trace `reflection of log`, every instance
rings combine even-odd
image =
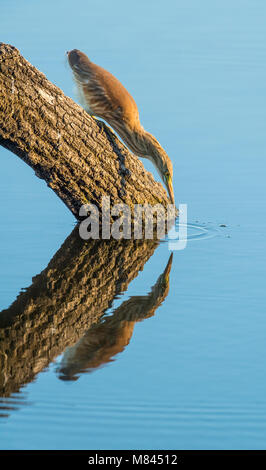
[[[33,168],[37,176],[44,179],[49,187],[57,194],[78,219],[80,206],[88,202],[92,203],[100,207],[102,196],[111,196],[111,206],[118,203],[126,203],[131,207],[137,203],[142,204],[146,202],[153,205],[159,202],[166,206],[167,202],[167,195],[161,184],[155,182],[151,174],[146,171],[138,158],[132,155],[105,124],[91,117],[54,85],[40,72],[21,56],[18,50],[12,46],[0,43],[0,144],[12,151]]]
[[[77,378],[77,374],[85,370],[90,372],[113,360],[114,356],[123,351],[128,344],[133,333],[135,323],[149,317],[153,316],[156,310],[164,300],[168,294],[169,288],[169,276],[171,268],[173,253],[170,257],[164,272],[160,276],[148,295],[140,296],[133,296],[124,302],[115,311],[112,315],[104,318],[100,322],[93,324],[80,341],[75,346],[68,348],[64,354],[61,365],[58,371],[62,379],[67,380],[72,380]]]
[[[126,289],[128,284],[138,273],[152,254],[157,245],[156,241],[128,240],[89,241],[85,243],[79,236],[77,226],[50,262],[45,270],[34,278],[31,286],[21,293],[9,308],[0,312],[0,395],[7,396],[11,393],[17,391],[21,385],[28,382],[54,358],[65,350],[65,348],[74,345],[84,334],[86,330],[102,316],[104,312],[111,304],[115,295]]]

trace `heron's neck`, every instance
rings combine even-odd
[[[126,126],[116,122],[113,126],[118,133],[132,152],[138,156],[152,160],[156,165],[163,156],[166,153],[157,140],[153,135],[148,132],[140,125],[132,129]]]
[[[145,153],[146,153],[147,158],[151,158],[156,165],[159,166],[159,162],[163,159],[166,154],[166,153],[163,148],[157,140],[152,134],[148,132],[143,129],[141,136],[142,145]]]

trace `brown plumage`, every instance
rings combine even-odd
[[[145,131],[140,122],[138,108],[133,98],[116,77],[106,70],[90,61],[86,55],[77,49],[68,52],[68,60],[73,72],[75,81],[78,88],[81,103],[87,112],[103,119],[118,133],[132,152],[138,156],[149,159],[154,164],[167,188],[171,202],[174,204],[174,196],[172,184],[172,177],[173,173],[171,161],[167,154],[156,139],[149,133]]]

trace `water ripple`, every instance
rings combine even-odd
[[[212,238],[218,235],[220,231],[216,228],[212,226],[207,226],[194,223],[189,223],[185,224],[179,223],[178,218],[175,223],[175,226],[171,228],[171,229],[166,236],[161,242],[168,242],[172,240],[183,240],[187,239],[189,241],[208,239]],[[181,233],[181,237],[179,239],[179,232]]]

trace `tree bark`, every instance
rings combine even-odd
[[[161,203],[165,208],[168,203],[166,192],[160,183],[156,182],[150,173],[145,170],[140,160],[129,152],[107,125],[93,118],[68,97],[25,59],[15,47],[0,42],[0,144],[13,152],[32,168],[37,176],[45,180],[48,185],[66,205],[76,218],[80,220],[79,211],[82,204],[89,203],[95,204],[100,210],[103,196],[110,196],[110,204],[127,203],[132,210],[134,204],[154,204]]]

